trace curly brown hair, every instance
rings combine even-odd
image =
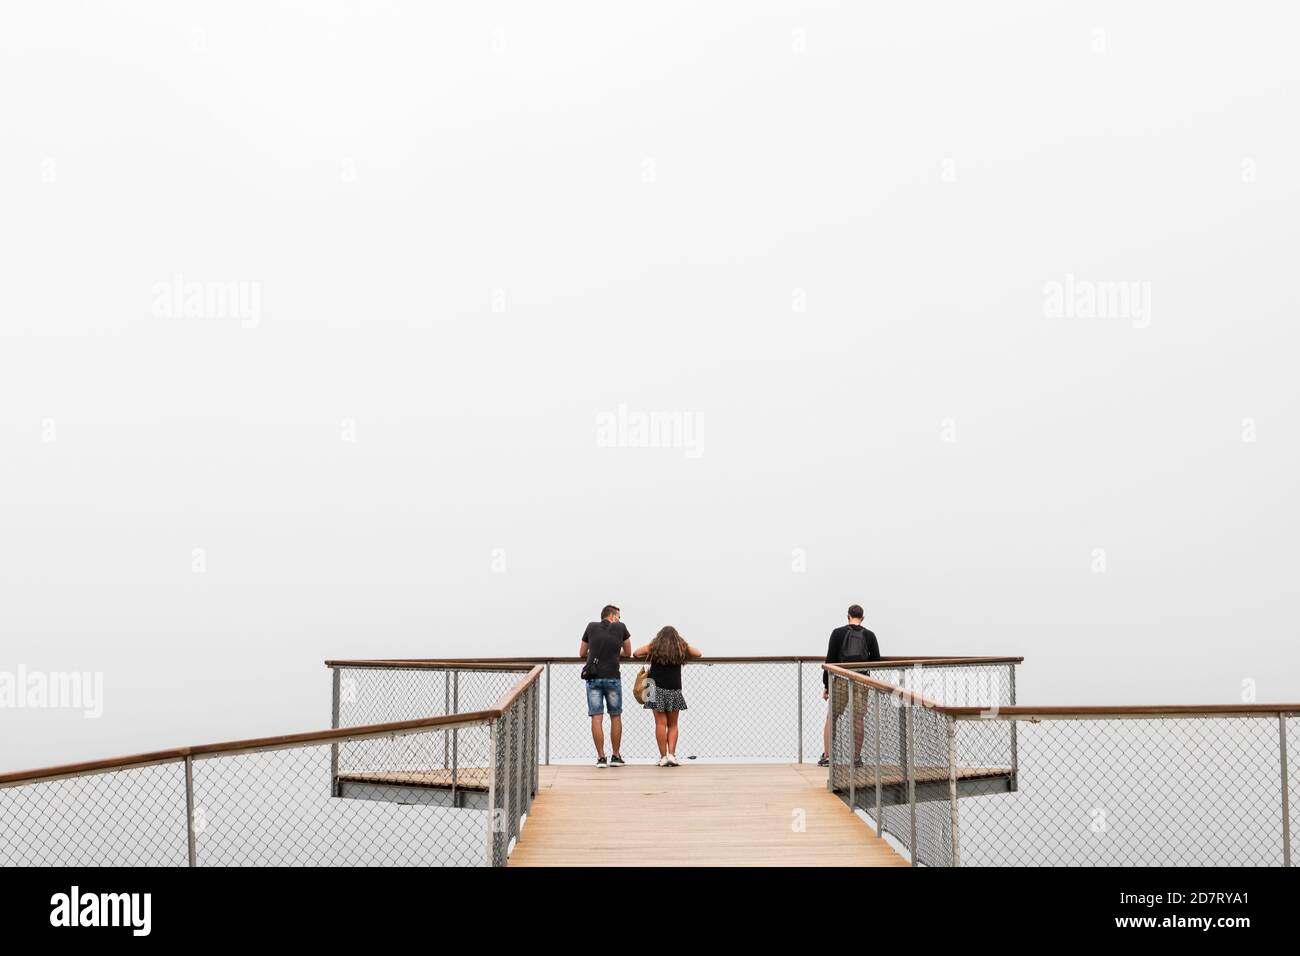
[[[690,655],[689,646],[676,629],[671,626],[666,626],[659,630],[649,647],[647,657],[653,663],[668,665],[680,665],[685,663]]]

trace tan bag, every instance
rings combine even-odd
[[[649,677],[647,660],[647,666],[643,666],[637,674],[634,684],[633,692],[635,700],[641,705],[653,701],[655,683]]]

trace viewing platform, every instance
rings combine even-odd
[[[630,695],[638,662],[625,662],[621,767],[596,768],[578,659],[331,660],[331,729],[0,774],[0,863],[7,865],[853,866],[1118,865],[1291,865],[1290,810],[1297,798],[1288,763],[1300,704],[1025,707],[1016,702],[1017,657],[912,657],[836,667],[811,656],[704,658],[686,665],[678,767],[658,767],[652,717]],[[829,768],[816,765],[827,714],[831,714]]]

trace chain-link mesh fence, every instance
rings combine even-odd
[[[184,764],[178,761],[154,766],[129,767],[115,771],[0,789],[0,866],[109,866],[113,865],[178,866],[187,865],[186,788]]]
[[[0,786],[0,865],[108,865],[289,866],[406,865],[439,866],[504,865],[537,790],[539,670],[529,676],[524,669],[460,674],[472,710],[490,713],[460,721],[441,713],[417,715],[425,726],[402,726],[385,719],[335,732],[165,752],[156,763],[109,770],[70,768],[63,778],[11,780]],[[358,698],[385,716],[407,716],[428,703],[429,678],[386,673],[388,684],[417,692],[406,699],[375,694]],[[507,701],[497,717],[497,700]]]
[[[686,669],[681,755],[718,761],[811,760],[821,751],[825,717],[832,731],[828,785],[920,865],[1088,865],[1276,864],[1285,862],[1287,813],[1300,795],[1296,774],[1288,775],[1300,718],[1283,714],[1187,716],[1006,715],[999,709],[1014,704],[1014,664],[984,662],[854,666],[880,685],[832,675],[829,702],[822,699],[821,667],[792,660],[695,662]],[[579,663],[563,661],[541,667],[388,664],[335,669],[334,723],[345,733],[230,751],[204,747],[141,765],[0,785],[0,865],[505,865],[537,791],[540,762],[589,761],[593,750]],[[626,675],[622,753],[631,760],[656,757],[652,719],[630,697],[635,663]],[[371,731],[376,724],[431,718],[439,725]],[[944,706],[981,707],[983,715],[944,713]]]
[[[918,865],[953,865],[953,785],[949,749],[949,718],[915,701],[910,694],[894,693],[838,676],[832,678],[831,708],[833,717],[830,786],[850,807],[865,812],[879,833],[889,834]]]
[[[1285,821],[1297,787],[1282,766],[1291,742],[1282,732],[1297,720],[1273,713],[1238,715],[1098,715],[1006,716],[998,708],[1014,704],[1014,686],[988,681],[989,671],[972,679],[955,664],[929,674],[872,667],[872,679],[917,690],[926,701],[839,676],[832,678],[834,723],[831,786],[847,803],[864,812],[921,865],[1277,865],[1286,860]],[[983,715],[949,715],[933,705],[985,707]]]
[[[828,706],[820,661],[790,660],[690,662],[683,670],[683,691],[688,707],[680,719],[679,758],[714,761],[759,762],[815,762],[821,754]],[[555,763],[587,762],[595,758],[585,686],[580,676],[582,661],[561,661],[546,664],[544,720],[543,761]],[[944,665],[870,668],[870,673],[880,679],[924,687],[942,687],[948,698],[961,703],[1013,703],[1013,664]],[[636,702],[631,693],[641,661],[623,661],[620,755],[631,762],[658,760],[652,713]],[[605,717],[606,741],[610,746],[609,719]]]
[[[1284,859],[1282,824],[1286,794],[1282,786],[1279,715],[1261,714],[1246,716],[1148,716],[1105,719],[1060,718],[1018,721],[1017,791],[959,800],[959,861],[964,865],[1279,865]],[[1004,744],[1006,719],[956,721],[957,753],[991,753]]]
[[[373,767],[376,747],[389,771],[375,771],[365,799],[347,799],[331,794],[331,744],[196,760],[193,765],[196,864],[202,866],[277,865],[390,865],[457,866],[482,865],[486,860],[487,821],[483,812],[414,802],[407,782],[416,780],[433,755],[441,757],[447,732],[438,731],[339,743],[339,762]],[[473,738],[486,748],[487,724],[459,729],[460,739]]]
[[[394,664],[367,666],[340,666],[333,668],[335,707],[334,725],[344,728],[489,710],[515,686],[530,666],[423,666]],[[443,736],[439,750],[411,755],[405,745],[378,740],[339,754],[338,772],[347,792],[363,792],[355,785],[366,781],[366,776],[407,770],[422,773],[426,782],[442,782],[450,791],[454,803],[466,805],[485,800],[490,753],[487,736],[452,732]]]

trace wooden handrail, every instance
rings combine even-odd
[[[1286,703],[1203,705],[1122,705],[1042,706],[1011,705],[957,706],[939,704],[916,692],[877,680],[838,665],[824,664],[823,670],[871,687],[876,690],[946,715],[961,719],[982,718],[1068,718],[1091,719],[1108,717],[1175,716],[1243,716],[1300,713],[1300,704]]]
[[[931,710],[944,711],[944,706],[930,700],[917,692],[868,677],[864,675],[837,665],[829,664],[823,664],[823,669],[829,673],[870,687],[880,692],[885,693],[897,698],[908,700],[913,703]]]
[[[1040,717],[1045,719],[1062,718],[1093,719],[1110,717],[1217,716],[1300,715],[1300,703],[1265,703],[1261,704],[1183,705],[1059,705],[1038,707],[1025,705],[988,707],[962,706],[944,708],[947,713],[959,719],[1004,717],[1032,720]]]
[[[533,657],[420,659],[331,659],[324,662],[326,667],[410,669],[486,669],[521,670],[534,664],[578,664],[584,659],[576,656],[552,657]],[[926,665],[953,664],[970,664],[1023,663],[1024,658],[1017,656],[969,657],[961,656],[942,655],[938,656],[887,656],[870,663],[876,666],[899,666],[915,663]],[[824,663],[825,655],[784,655],[780,656],[707,656],[689,661],[694,664],[729,663]],[[633,662],[633,658],[620,656],[620,661]]]

